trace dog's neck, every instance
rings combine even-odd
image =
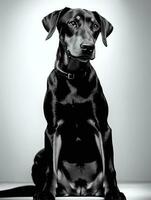
[[[77,59],[73,59],[73,58],[69,56],[65,50],[65,49],[61,43],[60,41],[56,57],[55,67],[59,68],[64,71],[68,73],[77,73],[81,71],[85,71],[87,69],[85,69],[90,63],[89,61],[85,62],[82,62]]]

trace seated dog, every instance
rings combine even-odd
[[[100,32],[104,45],[107,46],[107,42],[106,38],[110,35],[113,29],[112,25],[104,18],[96,12],[92,12],[84,9],[76,9],[64,8],[64,9],[56,11],[44,17],[43,22],[44,27],[48,33],[47,40],[51,37],[57,27],[59,34],[59,45],[56,58],[55,67],[48,78],[46,95],[44,102],[44,113],[48,124],[45,133],[45,146],[44,150],[40,151],[35,158],[35,163],[33,166],[33,179],[37,188],[35,195],[35,200],[49,199],[53,199],[57,196],[105,196],[105,200],[126,200],[124,194],[119,191],[117,184],[113,160],[113,151],[111,129],[108,124],[107,120],[108,114],[108,105],[98,78],[95,71],[89,61],[95,58],[95,43]]]
[[[98,78],[95,71],[89,61],[95,58],[95,43],[100,32],[104,45],[107,46],[107,38],[111,33],[113,29],[112,24],[96,12],[83,9],[79,9],[63,8],[65,9],[55,11],[44,17],[43,22],[44,27],[48,33],[47,39],[51,38],[57,26],[59,33],[59,45],[56,58],[55,67],[48,77],[46,94],[44,102],[44,112],[47,122],[47,127],[45,133],[45,147],[35,157],[32,169],[32,175],[35,186],[29,194],[34,194],[34,200],[54,200],[56,196],[103,196],[107,200],[126,200],[124,194],[119,191],[117,184],[113,158],[112,132],[107,120],[108,116],[108,105]],[[20,195],[17,189],[16,194]]]

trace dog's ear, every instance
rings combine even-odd
[[[46,38],[47,41],[53,34],[56,28],[60,17],[71,8],[65,7],[64,9],[58,10],[55,11],[49,14],[42,19],[42,22],[45,29],[48,33],[48,34]]]
[[[96,19],[100,25],[101,26],[101,30],[99,31],[101,31],[102,39],[103,42],[106,47],[107,47],[107,39],[106,38],[112,33],[113,29],[113,28],[112,24],[99,14],[95,11],[93,13]]]

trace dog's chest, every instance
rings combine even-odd
[[[89,115],[89,116],[92,115],[92,110],[93,112],[92,106],[94,103],[93,99],[94,95],[94,94],[93,90],[89,88],[89,85],[84,82],[80,84],[76,85],[74,85],[67,81],[66,84],[63,84],[57,88],[57,95],[55,95],[57,99],[56,100],[56,114],[57,114],[59,118],[64,118],[62,119],[69,118],[84,118]]]
[[[65,87],[64,85],[64,89],[63,86],[60,92],[58,87],[58,92],[60,95],[58,96],[57,94],[58,97],[57,102],[63,105],[70,105],[75,106],[79,104],[83,104],[86,103],[92,99],[93,92],[90,90],[89,85],[84,82],[80,84],[75,85],[70,83],[70,82],[67,81]]]
[[[77,88],[72,86],[71,88],[70,86],[70,91],[60,103],[63,105],[68,105],[66,104],[75,106],[77,104],[81,103],[85,103],[88,99],[88,97],[86,98],[81,95],[83,94],[78,93],[78,89]]]

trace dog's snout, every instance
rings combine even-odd
[[[80,48],[81,46],[82,51],[88,52],[91,53],[93,52],[94,48],[95,47],[93,43],[81,43]]]

